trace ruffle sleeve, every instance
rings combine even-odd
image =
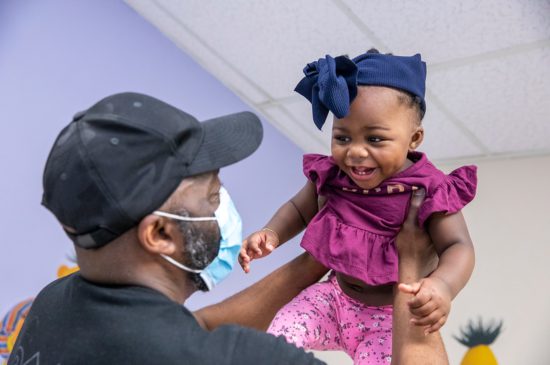
[[[455,213],[459,211],[475,198],[477,183],[477,166],[463,166],[453,171],[445,177],[442,183],[434,189],[433,193],[429,192],[422,206],[420,207],[418,216],[419,224],[423,226],[432,213],[441,212],[448,214]]]
[[[317,194],[323,195],[323,189],[328,181],[329,181],[337,175],[339,168],[334,162],[331,157],[318,154],[305,154],[303,157],[303,170],[304,174],[309,180],[315,184],[316,188]]]

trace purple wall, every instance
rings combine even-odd
[[[0,315],[18,301],[35,295],[42,287],[55,278],[58,265],[69,262],[65,257],[72,254],[72,246],[51,214],[40,205],[42,191],[41,176],[47,154],[58,132],[70,121],[73,114],[109,94],[124,91],[136,91],[150,94],[175,105],[202,119],[248,109],[245,104],[124,3],[116,1],[72,0],[36,0],[32,1],[2,0],[0,4],[0,118],[2,134],[0,149],[2,168],[0,183],[0,227],[2,234],[0,246],[0,279],[2,283],[0,298]],[[222,177],[243,217],[245,234],[262,226],[280,204],[297,190],[304,181],[301,171],[301,151],[264,120],[265,134],[264,142],[256,154],[243,162],[222,171]],[[297,243],[286,245],[268,258],[255,263],[252,274],[244,275],[238,266],[224,283],[212,293],[195,295],[188,303],[193,308],[219,300],[250,284],[301,251]]]

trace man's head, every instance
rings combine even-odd
[[[246,112],[221,117],[200,123],[192,116],[170,105],[146,95],[134,93],[121,93],[104,98],[87,110],[76,115],[73,120],[59,135],[51,151],[45,168],[43,204],[55,215],[75,244],[79,259],[96,258],[116,264],[103,253],[116,250],[127,254],[126,242],[140,241],[141,250],[136,257],[144,253],[161,253],[191,265],[207,265],[217,253],[219,234],[215,221],[197,222],[184,222],[152,215],[153,211],[160,210],[183,216],[212,216],[218,204],[217,197],[220,186],[217,169],[242,160],[256,150],[262,139],[262,125],[254,114]],[[85,262],[81,273],[94,272]]]

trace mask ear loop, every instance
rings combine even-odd
[[[153,214],[155,215],[182,221],[214,221],[218,219],[215,217],[186,217],[165,212],[161,211],[154,211]],[[199,274],[204,270],[199,270],[190,268],[182,264],[170,257],[163,254],[159,255],[172,264],[181,269],[188,272]]]
[[[193,273],[200,274],[203,270],[192,269],[182,264],[170,257],[163,254],[160,254],[160,256],[177,267],[185,271]]]

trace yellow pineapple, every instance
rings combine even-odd
[[[477,326],[470,320],[465,329],[461,329],[461,336],[452,336],[462,344],[468,347],[469,349],[462,360],[461,365],[498,365],[496,358],[491,350],[489,346],[493,343],[500,333],[502,326],[502,321],[495,323],[491,322],[490,324],[484,326],[481,319],[479,318]]]

